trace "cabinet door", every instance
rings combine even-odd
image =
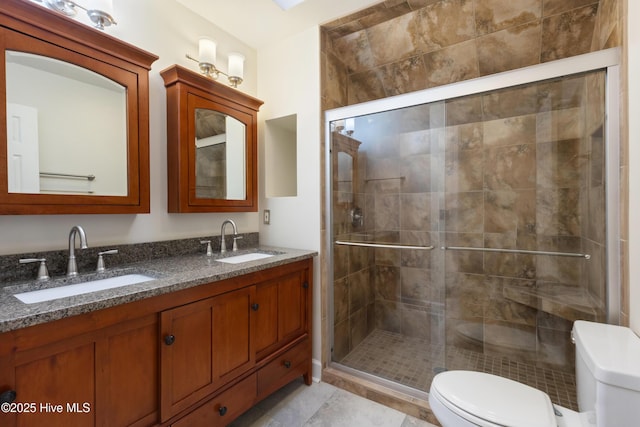
[[[0,426],[151,426],[158,422],[158,375],[157,314],[139,318],[100,330],[26,350],[19,350],[11,357],[6,358],[0,371],[9,380],[2,383],[16,392],[15,404],[20,404],[29,411],[15,414],[0,415]],[[47,325],[33,327],[25,340],[37,342],[44,338],[50,331]],[[67,322],[66,328],[74,328],[73,324]]]
[[[209,394],[213,389],[213,298],[194,303],[166,311],[161,313],[161,410],[161,419],[164,421]]]
[[[161,361],[161,414],[164,421],[202,399],[229,381],[252,367],[254,360],[250,336],[249,315],[252,287],[235,291],[163,312],[161,316],[162,342]]]
[[[58,426],[62,427],[73,426],[96,426],[95,389],[95,347],[94,342],[74,340],[16,353],[14,375],[16,398],[15,402],[28,405],[29,412],[17,413],[16,425],[23,427]]]
[[[270,281],[256,285],[256,296],[253,316],[257,358],[258,360],[262,358],[263,353],[278,342],[278,281]]]
[[[97,342],[97,381],[96,400],[101,403],[97,406],[99,425],[104,427],[117,426],[147,426],[155,424],[158,420],[159,406],[158,392],[159,382],[158,366],[159,360],[158,349],[158,316],[154,314],[149,316],[120,325],[109,333],[107,337]]]
[[[306,299],[308,284],[304,279],[304,272],[298,272],[298,273],[283,277],[279,282],[278,291],[278,311],[279,315],[278,324],[278,335],[280,340],[289,341],[307,332],[306,325]]]
[[[213,298],[213,369],[214,381],[221,385],[234,378],[253,367],[255,360],[252,346],[250,317],[249,313],[252,295],[255,290],[251,287],[224,294]]]
[[[256,342],[256,352],[258,361],[286,343],[290,342],[308,332],[308,314],[307,299],[310,292],[306,269],[289,274],[256,285],[256,296],[255,300],[259,308],[253,313]]]

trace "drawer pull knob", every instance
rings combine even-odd
[[[257,311],[259,308],[259,304],[255,303],[251,305],[251,307],[253,311]]]
[[[15,400],[17,395],[16,391],[12,390],[8,390],[0,394],[0,403],[11,403]]]
[[[175,336],[173,335],[167,335],[164,337],[164,341],[167,346],[174,344],[175,340]]]
[[[220,416],[224,416],[227,412],[227,408],[226,406],[222,406],[219,408],[219,412]]]
[[[304,289],[308,289],[309,288],[309,284],[308,282],[304,282],[302,286],[303,286]]]
[[[283,364],[287,369],[291,368],[292,364],[291,361],[286,360]]]

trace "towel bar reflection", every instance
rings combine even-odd
[[[95,180],[96,177],[93,175],[76,175],[72,174],[56,173],[44,172],[40,172],[40,177],[55,178],[81,179],[91,181]]]
[[[340,245],[350,246],[367,247],[377,248],[398,249],[426,250],[430,250],[434,249],[434,246],[428,246],[406,245],[387,244],[379,243],[353,242],[346,241],[335,241],[335,244]]]
[[[373,178],[365,179],[365,182],[377,181],[394,180],[404,180],[407,178],[404,176],[396,176],[398,177],[379,178]]]
[[[557,256],[572,257],[583,258],[589,260],[592,256],[588,254],[562,252],[544,251],[523,250],[513,249],[488,248],[470,247],[442,246],[442,250],[447,250],[477,251],[486,252],[513,253],[523,254],[538,255],[546,255]]]

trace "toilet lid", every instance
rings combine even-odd
[[[464,418],[466,413],[471,418],[478,418],[500,426],[517,427],[557,427],[553,406],[548,395],[532,387],[498,376],[480,372],[466,371],[448,371],[439,374],[434,377],[431,387],[441,397],[445,400],[444,404]]]

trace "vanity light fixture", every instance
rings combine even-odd
[[[349,118],[337,121],[331,131],[336,131],[342,134],[347,136],[352,137],[355,130],[355,118]]]
[[[48,8],[67,16],[75,16],[77,13],[77,8],[84,10],[96,28],[102,30],[106,27],[117,24],[111,14],[113,9],[113,4],[112,0],[90,0],[91,8],[86,8],[72,0],[37,0],[39,1],[43,1]]]
[[[199,38],[199,58],[197,59],[188,54],[185,56],[189,59],[198,63],[201,73],[210,78],[217,80],[220,74],[226,76],[231,87],[237,88],[243,81],[244,67],[244,62],[245,58],[242,54],[235,52],[229,53],[228,62],[228,74],[218,69],[215,64],[216,60],[217,48],[216,42],[206,37]]]
[[[346,135],[351,136],[352,136],[355,130],[355,119],[353,118],[349,118],[345,119],[345,126],[344,131]]]

